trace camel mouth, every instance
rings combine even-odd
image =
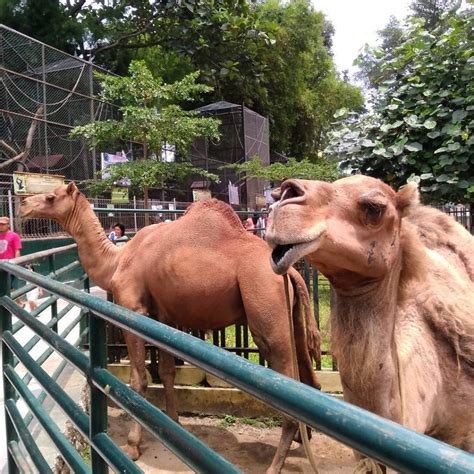
[[[273,250],[271,256],[271,263],[273,271],[278,274],[283,274],[287,272],[289,268],[301,258],[309,253],[310,248],[314,246],[314,241],[304,243],[277,245]]]

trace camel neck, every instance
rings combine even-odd
[[[379,280],[366,283],[351,293],[335,290],[331,319],[332,331],[332,344],[338,360],[341,373],[347,384],[354,388],[360,384],[367,391],[377,385],[379,377],[383,376],[383,371],[376,369],[383,366],[387,369],[395,364],[394,330],[396,319],[400,272],[400,266],[397,264],[395,269]]]
[[[107,237],[100,222],[91,208],[90,204],[83,195],[79,195],[73,209],[62,224],[75,240],[78,246],[79,257],[83,267],[93,282],[105,290],[110,291],[110,283],[117,266],[120,249],[115,246]]]

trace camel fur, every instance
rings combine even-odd
[[[192,204],[183,217],[173,222],[151,225],[142,229],[123,247],[117,248],[107,238],[88,201],[74,184],[57,188],[53,193],[28,197],[22,203],[21,216],[51,218],[57,220],[76,240],[82,265],[93,281],[105,290],[112,292],[117,303],[131,310],[154,318],[170,326],[206,330],[220,329],[233,324],[247,322],[257,345],[272,369],[293,378],[290,333],[283,279],[273,272],[269,263],[270,250],[263,240],[246,232],[237,216],[227,204],[213,199]],[[320,388],[310,359],[319,357],[319,333],[311,313],[308,293],[304,281],[297,271],[290,267],[288,274],[291,280],[290,293],[300,378],[305,384]],[[130,333],[124,332],[131,364],[131,387],[144,397],[147,386],[144,341]],[[159,374],[164,386],[167,414],[177,422],[178,418],[174,388],[175,368],[174,357],[160,350]],[[297,422],[287,419],[283,424],[281,441],[268,472],[280,472],[297,428]],[[141,426],[135,422],[130,431],[126,451],[133,460],[140,456]]]
[[[450,217],[437,210],[420,204],[416,186],[409,184],[397,192],[379,180],[357,174],[331,183],[301,180],[286,180],[276,195],[280,200],[273,205],[267,228],[266,239],[273,249],[272,264],[276,273],[284,273],[292,263],[303,256],[329,279],[334,289],[334,303],[331,316],[332,348],[337,358],[346,400],[368,410],[467,451],[474,452],[474,237]]]

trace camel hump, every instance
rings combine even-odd
[[[206,215],[218,214],[220,219],[224,222],[226,222],[238,231],[245,233],[245,230],[238,216],[229,204],[217,199],[213,198],[202,201],[195,202],[188,207],[184,215],[187,219],[195,217],[201,219]]]
[[[419,205],[412,208],[406,217],[409,222],[415,226],[418,235],[422,243],[429,249],[439,252],[448,257],[451,262],[457,267],[465,271],[473,283],[474,281],[474,254],[472,251],[474,239],[470,233],[452,217],[437,209],[427,206]]]

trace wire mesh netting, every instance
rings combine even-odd
[[[89,150],[84,139],[68,137],[70,130],[75,126],[109,118],[116,114],[116,109],[111,105],[97,99],[99,84],[93,73],[100,69],[91,63],[69,55],[8,28],[0,24],[0,69],[1,73],[0,90],[0,170],[3,174],[0,185],[0,192],[11,187],[11,174],[15,171],[26,171],[30,172],[63,175],[68,179],[79,181],[94,177],[98,164],[95,153]],[[22,159],[10,162],[12,158],[25,151],[28,135],[33,129],[31,147]],[[34,121],[37,127],[31,127]]]
[[[216,118],[220,121],[221,140],[215,142],[202,139],[196,140],[191,148],[190,158],[194,166],[199,167],[216,174],[220,177],[220,183],[213,183],[209,186],[213,196],[223,200],[229,202],[229,181],[238,189],[239,205],[251,209],[257,209],[257,196],[262,195],[266,182],[261,179],[250,179],[239,177],[232,169],[221,169],[222,166],[241,163],[258,157],[264,165],[268,165],[270,161],[269,144],[269,127],[268,120],[262,116],[242,105],[233,104],[225,101],[221,101],[196,109],[204,116]]]

